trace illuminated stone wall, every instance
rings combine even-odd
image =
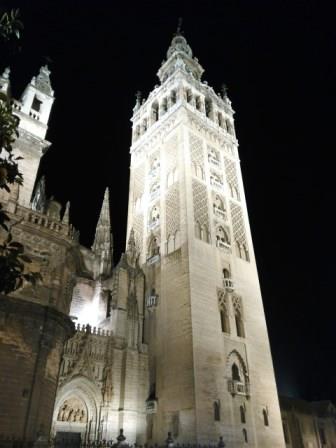
[[[280,448],[284,446],[280,413],[273,368],[241,176],[231,103],[226,94],[218,94],[205,82],[201,81],[203,70],[183,36],[177,34],[158,73],[161,83],[144,99],[138,97],[133,116],[133,137],[131,149],[131,172],[128,217],[128,235],[133,229],[140,253],[140,261],[146,276],[145,339],[149,346],[150,406],[152,414],[147,416],[147,435],[150,443],[162,443],[168,431],[172,432],[174,439],[181,443],[215,443],[221,435],[228,446],[237,447],[247,443],[251,446]]]

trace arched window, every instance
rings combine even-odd
[[[195,104],[196,108],[198,111],[202,111],[202,103],[201,98],[200,96],[196,96],[195,100]]]
[[[231,123],[228,119],[226,120],[225,121],[226,125],[226,129],[229,134],[233,134],[232,131],[232,127]]]
[[[223,276],[226,280],[227,279],[231,278],[231,275],[228,269],[224,268],[223,271]]]
[[[151,107],[152,123],[155,123],[159,118],[159,106],[157,101],[153,102]]]
[[[233,381],[239,381],[240,383],[241,379],[240,376],[239,369],[236,363],[233,363],[231,368],[232,378]]]
[[[172,105],[176,103],[177,99],[177,97],[176,90],[172,90],[171,93],[170,97],[171,99],[171,103]]]
[[[143,119],[141,126],[141,128],[142,134],[146,132],[147,130],[147,119],[145,119],[147,118]]]
[[[135,135],[136,139],[139,138],[141,132],[140,129],[140,125],[137,125],[135,129]]]
[[[240,415],[241,423],[246,423],[246,412],[244,406],[241,405],[240,408]]]
[[[242,431],[243,435],[244,441],[246,443],[248,443],[247,431],[244,427]]]
[[[199,165],[195,163],[192,163],[192,169],[193,175],[202,180],[204,180],[204,173],[203,168]]]
[[[216,195],[214,201],[213,205],[214,207],[214,208],[224,211],[224,205],[222,200],[219,195]]]
[[[169,235],[167,241],[167,254],[171,253],[172,252],[175,250],[174,237],[173,235]]]
[[[245,244],[243,244],[243,249],[242,247],[243,251],[244,259],[247,261],[249,261],[249,253]]]
[[[242,258],[242,249],[241,245],[239,241],[236,241],[236,255],[241,258]]]
[[[220,310],[221,326],[222,332],[230,334],[230,330],[229,319],[226,307],[223,305],[222,305]]]
[[[216,230],[216,245],[219,247],[223,247],[230,244],[229,238],[227,233],[222,226],[218,226]]]
[[[158,255],[160,254],[160,250],[159,241],[157,237],[153,237],[150,242],[149,244],[149,248],[148,253],[149,251],[149,257],[154,257],[152,256]]]
[[[150,192],[151,199],[153,199],[158,195],[160,190],[160,186],[159,182],[155,182],[151,187]]]
[[[201,226],[199,222],[197,221],[196,220],[195,227],[195,234],[196,238],[201,239]]]
[[[191,103],[193,98],[192,90],[191,89],[187,89],[186,92],[186,99],[188,103]]]
[[[263,409],[262,414],[263,412],[263,416],[264,424],[265,426],[269,426],[269,423],[268,414],[266,410],[267,409]]]
[[[218,124],[220,127],[223,127],[223,117],[221,113],[219,111],[217,114],[217,118]]]
[[[203,224],[205,225],[201,226],[201,237],[202,241],[209,242],[209,233],[207,225]]]
[[[212,102],[210,98],[205,98],[205,109],[206,115],[208,118],[212,118],[213,107]]]
[[[244,328],[241,313],[237,308],[235,311],[235,319],[237,336],[240,337],[245,337],[244,330]]]
[[[160,212],[158,206],[154,206],[151,211],[150,216],[150,223],[155,223],[159,221],[160,217]]]
[[[162,114],[165,114],[167,112],[168,108],[168,100],[166,97],[162,99],[161,106],[161,110]]]
[[[214,420],[216,421],[220,421],[220,400],[216,400],[213,405],[214,407]]]

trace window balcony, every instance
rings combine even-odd
[[[228,381],[228,391],[233,395],[238,395],[249,396],[249,386],[243,382],[230,379]]]
[[[150,399],[146,400],[146,413],[148,414],[152,414],[157,413],[157,400],[155,399]]]
[[[232,279],[230,278],[224,278],[223,281],[223,285],[226,290],[230,292],[233,292],[234,290],[234,283]]]
[[[157,219],[155,220],[151,222],[150,222],[148,226],[150,230],[152,230],[159,226],[160,224],[160,219]]]
[[[154,254],[156,255],[150,256],[147,260],[147,265],[151,265],[156,263],[160,261],[160,254]]]
[[[220,165],[220,164],[219,160],[214,157],[213,157],[210,155],[208,155],[208,159],[209,163],[213,164],[214,166],[219,167]]]
[[[149,295],[151,296],[147,296],[146,301],[146,308],[151,309],[157,306],[158,302],[158,295]]]
[[[229,249],[231,248],[230,244],[225,242],[220,239],[217,239],[216,242],[216,246],[222,249]]]
[[[151,191],[150,194],[150,200],[152,201],[159,197],[160,192],[160,188],[158,188],[156,189]]]
[[[158,166],[159,167],[152,168],[149,173],[149,176],[153,179],[158,176],[158,175],[160,171],[160,167]]]
[[[227,220],[227,215],[226,211],[219,208],[215,206],[213,207],[214,213],[217,217],[218,217],[223,220]]]
[[[210,179],[210,184],[216,188],[220,190],[223,190],[224,185],[223,184],[223,183],[213,178]]]

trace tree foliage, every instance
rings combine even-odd
[[[2,204],[0,204],[0,227],[4,236],[3,241],[0,242],[0,292],[5,293],[11,292],[22,286],[24,280],[34,283],[40,278],[40,274],[35,272],[26,272],[26,264],[31,263],[31,259],[24,253],[24,248],[22,244],[13,240],[11,229],[14,225],[9,225],[10,219],[4,210]],[[19,170],[18,161],[23,158],[13,155],[13,144],[18,136],[19,118],[13,114],[10,98],[4,92],[0,92],[0,188],[10,192],[10,185],[15,183],[22,185],[23,181],[23,177]],[[18,39],[23,28],[22,22],[19,19],[19,10],[13,10],[11,11],[2,13],[0,17],[0,40],[6,44]]]

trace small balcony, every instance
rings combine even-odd
[[[210,155],[209,154],[208,159],[209,163],[217,167],[221,166],[220,165],[220,164],[219,160]]]
[[[148,414],[152,414],[157,413],[157,400],[155,399],[150,399],[146,400],[146,413]]]
[[[226,211],[221,209],[214,205],[213,210],[215,215],[219,218],[226,221],[227,219],[227,215]]]
[[[155,199],[159,197],[160,193],[160,189],[158,186],[158,188],[151,191],[150,194],[150,201],[154,201]]]
[[[234,283],[232,279],[230,278],[224,278],[223,281],[223,285],[226,290],[230,292],[233,292],[234,290]]]
[[[230,251],[231,247],[230,244],[227,243],[220,239],[217,239],[216,242],[216,246],[222,249],[229,249]]]
[[[216,188],[220,190],[223,190],[223,183],[213,178],[210,178],[210,184]]]
[[[151,265],[156,263],[160,261],[160,254],[156,254],[154,255],[153,255],[148,258],[147,259],[147,265]]]
[[[238,395],[249,396],[249,389],[248,385],[240,381],[238,381],[230,379],[229,381],[228,379],[228,391],[233,395]]]
[[[150,231],[151,230],[152,230],[156,228],[160,225],[160,219],[156,219],[156,220],[151,221],[148,226]]]
[[[148,309],[152,309],[156,307],[158,303],[158,295],[149,295],[151,296],[147,296],[146,301],[146,308]]]

